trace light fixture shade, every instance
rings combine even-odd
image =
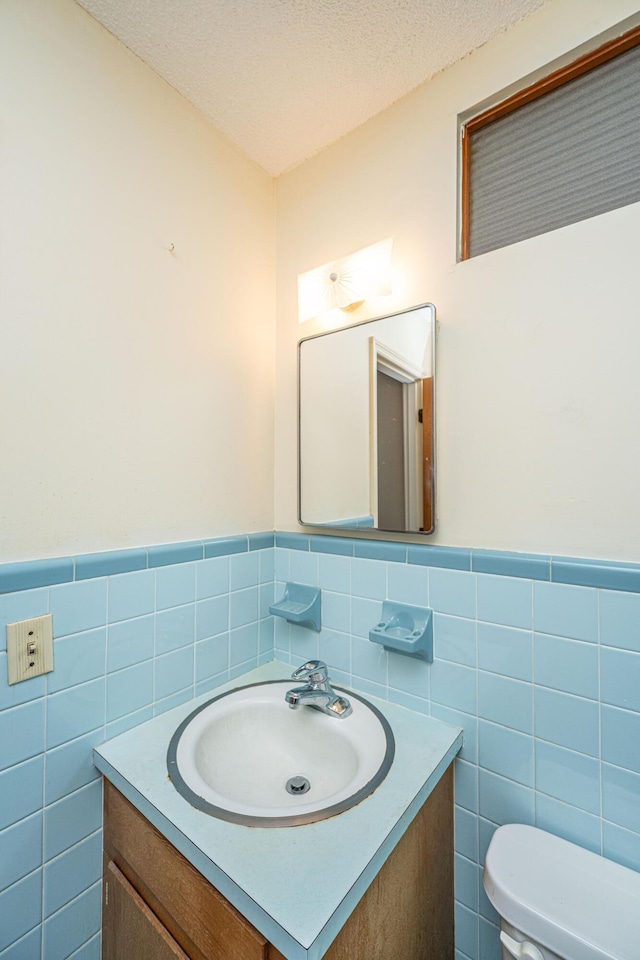
[[[391,294],[391,258],[393,239],[389,238],[349,255],[333,261],[298,276],[298,306],[300,323],[326,312],[337,308],[344,309],[374,296],[385,296]]]

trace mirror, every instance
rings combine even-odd
[[[435,520],[434,427],[435,308],[429,303],[402,312],[305,339],[299,342],[299,519],[302,524],[350,529],[366,528],[400,532],[433,532]]]

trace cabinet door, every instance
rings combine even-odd
[[[189,960],[189,958],[114,863],[110,861],[105,865],[104,878],[103,944],[102,960],[178,960]]]

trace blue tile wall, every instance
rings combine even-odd
[[[640,565],[622,564],[283,532],[259,534],[0,566],[0,917],[0,957],[95,960],[99,957],[101,788],[90,754],[95,744],[276,657],[294,666],[317,655],[328,662],[335,680],[465,728],[465,744],[455,764],[456,960],[500,960],[496,914],[483,891],[480,872],[495,827],[506,822],[532,823],[640,871]],[[434,664],[426,665],[369,643],[368,632],[386,598],[434,608]],[[55,672],[9,689],[6,684],[5,623],[50,612],[54,615]],[[268,616],[268,606],[289,580],[321,586],[323,628],[319,634]]]
[[[273,658],[273,620],[268,613],[274,590],[274,534],[264,533],[219,540],[83,556],[68,560],[0,566],[0,722],[0,958],[38,960],[100,960],[102,786],[92,762],[92,748],[97,743]],[[53,614],[54,672],[10,687],[6,683],[6,624],[49,612]]]
[[[290,578],[322,587],[323,631],[314,635],[280,622],[275,625],[275,656],[295,666],[313,654],[327,661],[336,680],[465,728],[465,745],[455,764],[455,828],[456,960],[500,960],[497,916],[482,889],[481,874],[486,849],[497,826],[507,822],[531,823],[640,871],[640,566],[473,550],[453,550],[409,544],[405,560],[395,543],[362,548],[363,541],[337,537],[277,534],[275,556],[276,595]],[[386,598],[434,608],[434,662],[431,666],[372,646],[366,638]]]

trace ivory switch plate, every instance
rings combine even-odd
[[[53,648],[52,615],[48,614],[39,617],[7,624],[7,646],[8,680],[9,685],[49,672],[53,671]]]

